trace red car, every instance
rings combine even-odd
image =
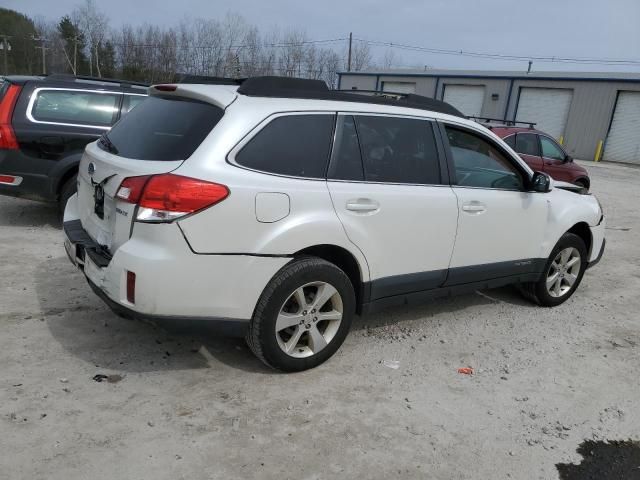
[[[572,157],[566,153],[562,147],[550,136],[533,128],[512,126],[499,126],[485,125],[490,129],[518,153],[533,170],[547,173],[554,179],[575,184],[588,190],[590,186],[590,181],[587,170],[574,162]]]

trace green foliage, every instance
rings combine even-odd
[[[36,30],[33,21],[26,16],[15,11],[3,8],[0,8],[0,34],[11,36],[8,40],[11,47],[7,52],[7,72],[4,72],[4,60],[5,50],[0,50],[0,71],[7,74],[31,74],[40,73],[41,68],[35,48],[35,42],[32,37],[36,36]]]
[[[74,66],[78,75],[84,74],[88,74],[88,61],[85,53],[86,47],[86,42],[85,37],[77,25],[73,23],[70,17],[66,14],[60,21],[57,26],[58,32],[63,42],[64,53],[67,60],[67,64],[66,73],[73,73]]]

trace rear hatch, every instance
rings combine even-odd
[[[178,87],[172,86],[160,86],[152,90],[152,95],[124,117],[96,142],[88,145],[79,167],[78,184],[78,204],[80,219],[84,229],[96,242],[104,247],[113,255],[118,248],[129,239],[137,207],[116,197],[119,187],[126,178],[167,173],[176,169],[194,152],[223,116],[225,105],[216,105],[202,100],[203,95],[197,93],[203,86]],[[227,94],[228,103],[233,99]],[[163,87],[169,91],[156,90]]]

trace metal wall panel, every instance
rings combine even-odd
[[[606,160],[637,164],[640,164],[640,92],[636,92],[625,91],[619,93],[611,126],[606,142],[603,159]]]

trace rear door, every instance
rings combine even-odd
[[[328,186],[335,209],[349,238],[363,253],[368,263],[372,280],[371,299],[375,299],[439,287],[445,280],[456,234],[457,214],[456,198],[446,181],[446,164],[441,164],[441,142],[434,133],[434,122],[418,118],[380,115],[342,114],[338,116],[335,141],[328,176]]]
[[[175,170],[193,153],[222,117],[224,110],[212,104],[174,96],[169,98],[150,97],[121,119],[110,132],[104,134],[98,142],[88,145],[79,167],[78,184],[78,205],[81,223],[90,236],[112,253],[129,238],[136,205],[114,199],[118,189],[124,179],[128,177],[165,173]]]
[[[539,135],[544,167],[544,171],[549,174],[552,178],[563,181],[570,182],[574,181],[574,174],[567,166],[566,161],[567,155],[561,147],[551,138],[544,135]]]
[[[516,134],[515,149],[516,151],[534,171],[543,171],[543,163],[540,150],[538,135],[533,133],[522,133],[520,132]]]

